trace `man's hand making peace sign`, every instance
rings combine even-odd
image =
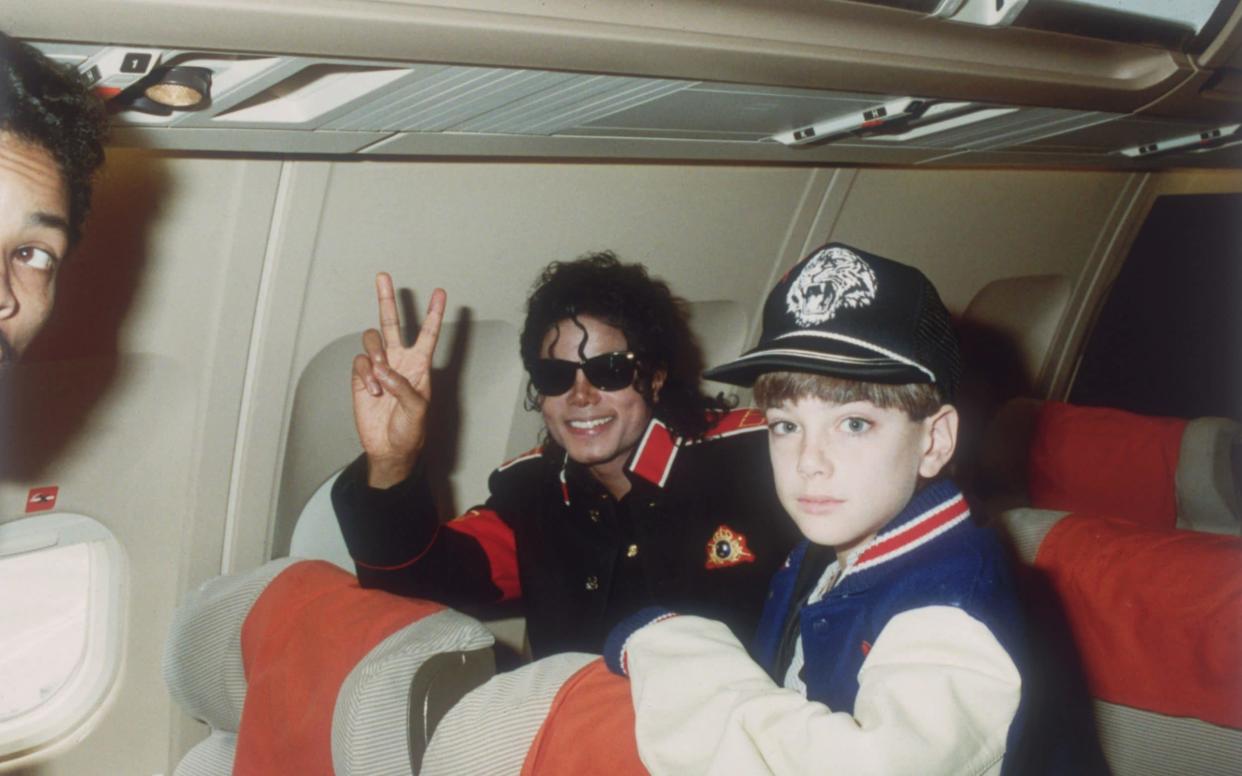
[[[388,488],[405,479],[413,470],[426,439],[426,421],[432,395],[431,384],[432,361],[446,305],[446,292],[438,288],[433,291],[421,329],[410,348],[403,345],[393,283],[389,273],[378,273],[376,280],[381,329],[368,329],[363,335],[363,353],[354,357],[351,383],[355,424],[368,462],[368,485],[378,488]]]

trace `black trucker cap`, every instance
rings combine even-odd
[[[951,401],[960,377],[959,347],[949,315],[934,286],[919,269],[838,243],[830,243],[819,248],[789,270],[771,291],[764,306],[762,332],[758,345],[735,360],[708,370],[704,375],[708,379],[749,387],[760,374],[776,371],[808,372],[862,381],[887,384],[932,383],[938,386],[946,401]]]

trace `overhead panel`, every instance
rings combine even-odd
[[[456,127],[456,131],[510,134],[550,135],[652,101],[692,86],[693,82],[610,76],[588,76],[580,75],[542,92],[465,122]]]
[[[1066,164],[1121,168],[1164,166],[1207,150],[1184,140],[1195,133],[1219,131],[1219,144],[1233,141],[1233,132],[1185,121],[1145,120],[1112,113],[931,99],[915,94],[875,94],[546,70],[143,48],[141,52],[95,44],[39,44],[64,63],[86,70],[143,56],[149,65],[114,100],[114,142],[147,147],[244,153],[427,156],[540,157],[710,160],[821,164],[969,164],[1001,154],[1015,164]],[[202,110],[153,112],[133,99],[172,66],[201,68],[211,74],[211,93]]]
[[[727,134],[730,138],[759,141],[792,126],[810,123],[824,116],[839,115],[864,108],[874,102],[876,98],[856,94],[794,90],[769,90],[702,83],[625,110],[592,120],[566,131],[566,134],[609,135],[624,137],[654,137],[666,132],[676,137],[691,139],[716,140]]]
[[[1142,43],[1190,53],[1198,53],[1206,47],[1222,27],[1237,5],[1236,0],[853,0],[858,2],[906,11],[923,16],[929,21],[995,27],[1018,26],[1113,40]]]
[[[568,79],[578,77],[571,74],[510,69],[445,67],[422,78],[400,84],[324,127],[330,129],[353,130],[416,131],[443,131],[457,126],[467,121],[552,88]]]

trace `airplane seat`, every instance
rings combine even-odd
[[[174,770],[174,776],[227,776],[232,773],[237,734],[246,692],[246,674],[237,640],[245,616],[269,582],[292,563],[294,559],[283,559],[269,563],[250,574],[216,577],[187,595],[174,614],[162,661],[163,675],[171,696],[187,714],[209,726],[210,735],[187,753]]]
[[[1070,282],[1064,275],[1030,275],[997,279],[987,284],[976,293],[956,321],[961,347],[963,370],[960,387],[954,402],[962,417],[954,475],[964,486],[973,489],[981,467],[989,465],[982,447],[984,430],[994,423],[999,409],[1008,401],[1017,397],[1036,395],[1051,343],[1066,309],[1070,292]]]
[[[337,521],[331,499],[332,487],[344,467],[337,470],[318,487],[302,508],[294,525],[290,541],[289,556],[299,558],[325,560],[349,572],[354,573],[354,562],[349,553]]]
[[[991,281],[977,292],[962,313],[961,322],[967,326],[978,325],[985,326],[1011,343],[1021,368],[1021,375],[1028,385],[1034,385],[1039,377],[1050,345],[1067,305],[1070,292],[1070,281],[1062,274],[1049,274],[1008,277]]]
[[[1236,535],[1242,532],[1242,424],[1227,418],[1205,417],[1190,420],[1184,433],[1176,472],[1179,524],[1184,520],[1186,527],[1201,531]]]
[[[162,665],[170,695],[189,715],[208,724],[210,735],[190,750],[174,769],[174,776],[220,776],[234,773],[417,774],[423,748],[439,718],[458,698],[493,674],[492,637],[479,622],[439,604],[360,588],[352,575],[324,561],[282,558],[249,572],[215,578],[189,594],[176,610]]]
[[[331,500],[331,488],[344,467],[334,472],[315,490],[298,515],[292,531],[289,553],[290,557],[325,560],[350,573],[355,573],[355,565],[343,538]],[[524,617],[507,615],[503,612],[498,615],[484,615],[482,621],[499,644],[516,655],[529,656]]]
[[[1242,535],[1242,489],[1238,456],[1242,454],[1242,424],[1227,418],[1210,417],[1185,419],[1149,417],[1110,408],[1086,407],[1024,397],[1009,400],[998,410],[984,435],[976,484],[977,493],[992,513],[1023,506],[1054,510],[1093,509],[1154,526],[1233,535]]]
[[[1075,655],[1108,766],[1116,776],[1143,776],[1173,772],[1201,776],[1232,773],[1242,758],[1242,563],[1242,541],[1230,457],[1239,434],[1238,424],[1228,420],[1154,418],[1107,408],[1078,407],[1058,402],[1019,400],[1005,405],[988,437],[994,502],[1011,504],[996,515],[1024,566],[1022,577],[1038,642],[1064,637]]]
[[[427,749],[421,773],[425,776],[455,776],[466,773],[482,776],[577,776],[584,773],[606,773],[612,776],[647,776],[639,757],[634,732],[635,720],[628,679],[609,672],[599,656],[580,653],[561,653],[497,675],[465,696],[442,720]],[[480,746],[481,735],[487,746]]]

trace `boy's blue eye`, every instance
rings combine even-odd
[[[779,436],[791,433],[796,430],[796,425],[790,421],[782,420],[777,420],[769,423],[769,430],[771,434]]]
[[[870,421],[857,417],[849,417],[844,422],[845,428],[849,433],[860,434],[868,430],[872,425]]]

